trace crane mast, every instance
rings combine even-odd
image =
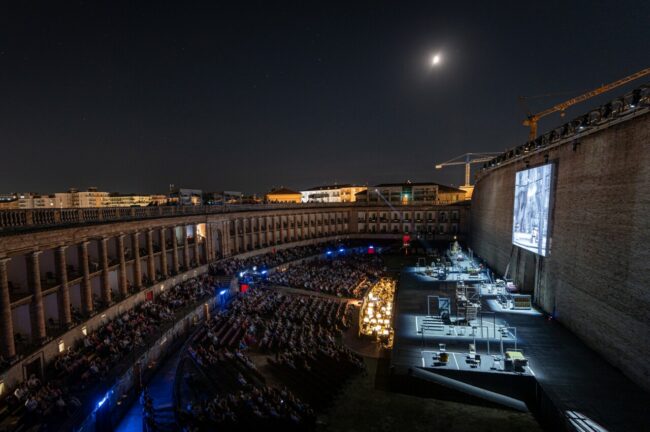
[[[441,169],[444,167],[450,166],[465,165],[465,184],[459,188],[468,192],[468,199],[472,195],[473,187],[470,182],[471,172],[471,165],[473,164],[486,162],[492,159],[496,155],[501,154],[498,152],[486,152],[482,153],[466,153],[445,162],[435,165],[435,169]]]

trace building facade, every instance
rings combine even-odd
[[[153,205],[164,205],[167,203],[168,197],[164,195],[147,195],[125,194],[110,194],[103,200],[103,207],[143,207]]]
[[[380,184],[356,194],[356,200],[368,203],[379,203],[384,202],[393,205],[424,204],[451,204],[460,202],[465,200],[466,192],[460,189],[455,188],[435,183],[390,183]]]
[[[300,192],[302,196],[301,199],[302,202],[313,202],[336,203],[342,203],[355,202],[357,193],[365,191],[368,187],[345,184],[343,185],[334,185],[313,187]]]
[[[203,191],[198,189],[178,188],[170,190],[169,203],[176,205],[185,206],[198,206],[203,204]]]
[[[301,193],[287,188],[277,188],[279,189],[274,189],[265,195],[265,200],[270,203],[302,203],[302,197]]]
[[[153,195],[123,194],[103,192],[99,191],[95,188],[91,188],[86,191],[79,191],[75,189],[71,189],[67,192],[48,194],[25,193],[15,194],[7,194],[3,195],[4,199],[0,200],[0,209],[40,209],[57,208],[61,209],[76,208],[128,207],[135,206],[164,205],[168,202],[168,197],[164,195]]]

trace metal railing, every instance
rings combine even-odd
[[[567,142],[571,142],[591,133],[607,128],[621,121],[625,121],[650,112],[650,83],[644,84],[622,96],[616,98],[576,118],[541,135],[535,139],[510,149],[485,163],[478,173],[479,177],[490,171],[504,164],[527,157],[536,152],[543,151]]]

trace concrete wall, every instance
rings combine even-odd
[[[509,163],[486,173],[477,181],[471,208],[471,248],[501,275],[510,262],[512,276],[525,291],[535,292],[535,301],[614,365],[645,388],[650,389],[650,277],[650,114],[646,114],[578,139],[576,146],[573,141],[532,154],[527,158],[530,166],[543,164],[546,158],[555,164],[555,195],[550,224],[550,254],[543,258],[511,246],[515,173],[527,166],[523,159]]]

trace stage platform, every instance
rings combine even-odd
[[[634,431],[650,430],[650,417],[647,412],[650,402],[650,395],[605,361],[570,332],[557,322],[548,320],[537,310],[524,311],[502,310],[492,296],[482,297],[482,310],[492,312],[488,321],[516,329],[509,331],[509,337],[504,338],[504,350],[514,349],[515,330],[518,349],[522,350],[528,360],[528,366],[524,373],[504,373],[491,367],[491,357],[487,353],[487,344],[490,340],[490,354],[501,354],[501,338],[485,337],[459,337],[447,334],[447,326],[443,330],[419,332],[421,320],[427,316],[427,296],[454,297],[456,282],[426,280],[412,267],[401,272],[395,300],[395,342],[391,357],[391,365],[396,375],[408,373],[408,368],[421,368],[457,379],[461,377],[464,382],[488,389],[506,394],[512,383],[535,379],[541,390],[532,409],[541,412],[541,416],[560,413],[556,419],[575,414],[596,422],[608,431]],[[473,368],[464,362],[471,343],[475,343],[477,353],[481,354],[481,368]],[[435,366],[432,356],[444,342],[446,351],[453,353],[445,366]]]

